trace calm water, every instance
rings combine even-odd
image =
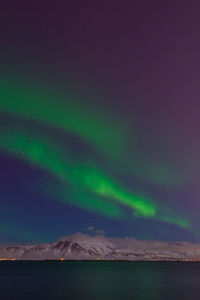
[[[118,299],[122,300],[129,299],[150,299],[154,300],[175,299],[190,299],[200,299],[200,263],[190,263],[160,262],[156,263],[150,262],[86,262],[54,261],[50,262],[46,261],[42,262],[0,262],[0,299],[4,300],[21,299],[41,299],[45,300],[52,299],[80,299],[84,300],[113,299]]]

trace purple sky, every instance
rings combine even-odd
[[[15,76],[33,81],[40,86],[50,86],[54,89],[63,91],[68,90],[83,97],[90,106],[100,107],[109,116],[117,116],[121,123],[129,128],[129,142],[127,146],[126,157],[122,159],[121,170],[125,170],[133,158],[133,173],[120,171],[119,179],[154,197],[159,205],[166,205],[192,223],[192,231],[156,221],[136,218],[133,223],[101,219],[100,217],[70,206],[66,212],[68,221],[59,204],[50,204],[52,200],[40,198],[40,195],[35,196],[27,186],[23,195],[22,182],[1,184],[2,203],[5,208],[3,220],[8,228],[14,219],[21,229],[27,226],[25,201],[19,200],[22,196],[36,199],[34,208],[40,219],[38,227],[42,228],[44,238],[49,239],[83,230],[88,223],[105,231],[112,235],[128,235],[140,238],[191,240],[198,239],[200,196],[199,180],[200,176],[199,160],[200,146],[199,136],[200,120],[200,87],[199,83],[200,61],[200,25],[199,14],[200,4],[177,1],[104,1],[98,2],[88,1],[66,1],[61,5],[47,2],[31,5],[26,2],[1,8],[0,17],[0,37],[1,49],[0,58],[1,76]],[[25,166],[2,153],[0,164],[9,178],[10,170],[15,173],[19,169],[23,177],[34,176]],[[9,234],[2,229],[1,240],[18,239],[17,234],[10,229]],[[32,235],[37,236],[39,230],[33,216],[28,227]],[[51,229],[51,218],[61,221],[57,228]],[[48,207],[48,218],[46,215],[46,227],[42,222],[44,211]],[[11,203],[18,208],[19,213],[10,212]],[[13,197],[4,186],[11,186],[11,190],[16,190]],[[65,233],[63,228],[69,226],[70,230]]]

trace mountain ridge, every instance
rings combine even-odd
[[[55,242],[33,245],[24,245],[0,246],[0,260],[119,260],[142,261],[200,261],[200,244],[196,244],[188,242],[178,242],[150,241],[137,240],[137,239],[128,237],[122,238],[107,237],[102,235],[93,236],[79,233],[73,235],[64,237]]]

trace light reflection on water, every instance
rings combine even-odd
[[[27,299],[75,299],[89,300],[102,299],[123,299],[149,300],[180,299],[199,299],[200,291],[200,263],[152,262],[126,262],[80,261],[48,261],[40,262],[36,261],[28,262],[23,262],[16,261],[12,262],[0,262],[0,293],[1,299]]]

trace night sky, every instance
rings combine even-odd
[[[19,242],[28,243],[54,241],[60,237],[79,232],[121,237],[128,236],[140,239],[200,241],[200,133],[200,21],[199,17],[200,5],[177,1],[66,1],[61,4],[45,0],[40,4],[23,1],[13,6],[8,3],[1,6],[0,15],[0,202],[0,243]]]

